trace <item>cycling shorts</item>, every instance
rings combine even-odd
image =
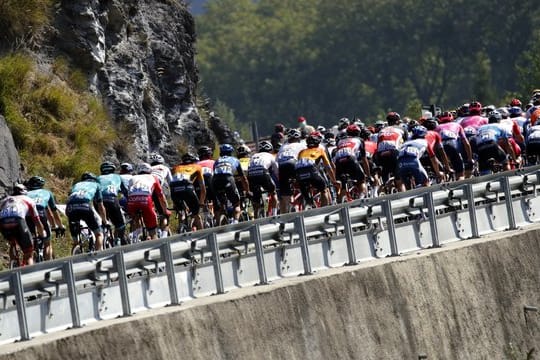
[[[29,254],[33,252],[33,238],[25,219],[18,217],[7,217],[0,219],[0,230],[5,239],[9,241],[14,241],[18,244],[21,249],[25,254]]]

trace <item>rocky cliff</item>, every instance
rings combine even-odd
[[[3,156],[0,156],[0,199],[6,193],[6,189],[12,186],[14,182],[18,180],[20,164],[18,153],[14,143],[13,138],[5,120],[3,116],[0,115],[0,152]]]
[[[110,110],[113,120],[127,144],[133,144],[133,150],[126,147],[114,149],[112,154],[119,158],[144,159],[148,152],[159,151],[171,161],[178,158],[178,147],[184,148],[213,142],[214,136],[200,116],[196,108],[196,90],[198,75],[195,63],[195,28],[193,18],[182,1],[174,0],[63,0],[56,14],[52,44],[56,54],[67,54],[73,65],[83,70],[89,78],[91,89],[103,97]]]

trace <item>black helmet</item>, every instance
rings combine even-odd
[[[211,158],[213,154],[213,152],[211,148],[207,146],[203,146],[198,149],[198,157],[204,159]]]
[[[27,193],[27,189],[25,185],[23,184],[18,183],[14,185],[12,189],[12,195],[26,195]]]
[[[299,130],[295,128],[290,128],[287,134],[288,140],[295,139],[297,140],[301,138],[301,134],[300,130]]]
[[[182,156],[182,163],[185,164],[191,164],[199,161],[199,158],[195,155],[191,153],[188,152]]]
[[[496,111],[492,111],[489,115],[488,120],[489,123],[498,123],[502,120],[502,116],[500,112]]]
[[[272,144],[268,141],[261,141],[259,144],[259,151],[262,152],[270,152],[274,149],[273,148]]]
[[[311,148],[313,147],[317,147],[321,143],[322,137],[317,134],[313,134],[313,133],[307,137],[306,142],[307,146]]]
[[[132,173],[134,169],[132,164],[130,163],[125,162],[120,165],[120,172],[124,174],[128,174]]]
[[[98,182],[97,176],[94,173],[90,172],[85,172],[81,177],[81,181],[91,181]]]
[[[32,190],[39,189],[43,188],[43,187],[45,183],[45,179],[43,177],[39,176],[32,176],[31,178],[27,180],[26,185],[28,189]]]
[[[116,169],[116,167],[113,163],[109,161],[104,161],[100,166],[100,173],[104,175],[114,173]]]
[[[389,125],[394,125],[399,123],[401,119],[401,117],[399,113],[395,112],[392,111],[387,113],[386,119]]]

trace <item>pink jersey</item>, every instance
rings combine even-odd
[[[436,130],[441,136],[442,141],[462,139],[466,139],[466,136],[464,132],[463,127],[459,124],[455,122],[446,122],[448,123],[443,123],[438,126]]]
[[[488,119],[484,117],[477,115],[471,115],[473,116],[464,117],[459,124],[460,124],[463,129],[468,128],[466,127],[471,127],[477,130],[480,126],[488,124]]]
[[[216,160],[210,159],[205,159],[207,160],[202,160],[197,163],[199,165],[202,167],[203,175],[207,176],[208,175],[212,175],[213,173],[213,169],[215,161]]]

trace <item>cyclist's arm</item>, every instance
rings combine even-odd
[[[197,173],[197,180],[199,183],[200,194],[199,195],[200,198],[199,199],[200,204],[204,204],[206,200],[206,188],[204,178],[202,171],[202,169],[200,169]]]
[[[322,160],[325,170],[329,177],[332,183],[335,184],[337,183],[334,170],[332,164],[328,158],[325,151],[321,151],[320,156]]]

